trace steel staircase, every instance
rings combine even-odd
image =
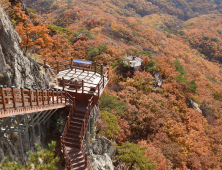
[[[61,151],[64,155],[65,160],[67,167],[68,170],[86,170],[91,169],[85,151],[84,141],[86,132],[88,125],[90,114],[93,109],[94,106],[93,101],[93,95],[88,102],[89,103],[80,103],[76,104],[74,99],[69,112],[69,116],[67,117],[67,121],[60,141],[61,149]]]

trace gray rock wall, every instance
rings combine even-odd
[[[27,55],[21,50],[20,45],[21,40],[14,28],[6,13],[5,13],[0,6],[0,85],[15,86],[18,88],[21,87],[39,87],[48,88],[49,84],[48,80],[46,78],[45,74],[41,71],[41,67],[32,57]],[[4,136],[0,136],[0,164],[3,160],[4,156],[9,156],[10,161],[15,161],[22,160],[21,153],[20,144],[18,138],[18,133],[13,133],[11,134],[4,134]],[[24,152],[28,152],[27,145],[27,140],[26,142],[27,134],[22,133]],[[32,136],[30,132],[30,139],[32,144],[34,145],[34,142],[32,140]],[[45,136],[44,132],[42,132],[42,136]],[[41,140],[37,138],[37,143]],[[4,119],[0,119],[1,122]],[[26,157],[27,160],[27,154]]]
[[[99,113],[99,103],[97,104],[91,114],[89,133],[91,135],[86,135],[86,142],[87,150],[89,154],[88,156],[91,163],[91,166],[93,170],[114,170],[114,168],[111,157],[115,154],[116,151],[116,148],[114,144],[106,138],[104,136],[100,137],[96,134],[96,126],[98,121]]]
[[[20,38],[16,31],[15,31],[13,26],[11,22],[6,14],[0,6],[0,76],[0,84],[11,86],[13,85],[19,88],[20,87],[48,87],[48,82],[46,79],[45,75],[40,72],[40,67],[36,61],[30,56],[24,54],[20,47]]]

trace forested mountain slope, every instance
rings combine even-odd
[[[221,35],[222,27],[220,10],[221,6],[220,1],[168,1],[153,0],[149,1],[126,1],[96,0],[92,1],[66,0],[24,0],[27,6],[35,9],[29,9],[32,22],[30,23],[18,4],[12,7],[10,14],[16,30],[22,39],[21,46],[39,60],[46,58],[50,60],[61,60],[72,57],[95,61],[111,67],[111,80],[100,101],[101,117],[101,122],[98,126],[98,132],[115,141],[120,146],[125,146],[127,141],[138,144],[138,146],[146,146],[146,157],[150,158],[149,162],[156,165],[156,169],[189,169],[196,170],[221,169],[222,143],[222,69],[220,64],[221,60]],[[143,59],[142,72],[132,72],[127,66],[122,64],[122,56],[129,55],[139,56]],[[163,78],[163,85],[157,86],[155,76]],[[148,164],[135,162],[133,165],[140,168]],[[195,109],[193,101],[197,103],[200,109]],[[130,167],[133,162],[126,161]],[[81,32],[85,36],[78,36]],[[145,169],[152,169],[151,166]]]
[[[139,0],[127,0],[123,1],[115,0],[99,1],[89,0],[85,0],[81,2],[83,2],[95,6],[104,10],[103,6],[107,7],[105,11],[113,14],[115,13],[126,16],[133,16],[137,15],[143,16],[152,14],[157,13],[166,13],[171,15],[175,15],[181,19],[187,19],[195,17],[204,14],[214,13],[221,14],[222,10],[221,0]],[[45,12],[49,12],[53,10],[57,9],[60,4],[58,3],[64,3],[70,4],[73,2],[79,2],[77,1],[68,0],[64,1],[42,0],[25,0],[25,2],[31,6],[36,6],[40,10]]]

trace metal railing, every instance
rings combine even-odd
[[[21,88],[15,88],[13,85],[11,88],[7,87],[0,86],[0,110],[2,110],[7,111],[5,110],[14,108],[15,110],[18,108],[34,107],[45,106],[51,106],[61,104],[66,104],[68,101],[66,95],[67,97],[67,92],[65,91],[49,89],[41,89]]]
[[[45,59],[44,60],[44,66],[48,65],[53,69],[55,70],[57,74],[61,71],[63,71],[69,69],[73,70],[74,69],[76,74],[76,69],[82,70],[85,71],[89,71],[100,74],[101,75],[105,74],[109,68],[110,67],[104,67],[103,64],[99,64],[96,62],[92,62],[91,68],[89,69],[77,67],[79,68],[77,68],[73,66],[73,58],[69,59],[71,60],[58,61],[58,60],[54,62],[48,61]]]
[[[67,119],[63,132],[61,137],[60,135],[60,143],[61,151],[64,155],[65,160],[67,167],[68,170],[70,170],[72,167],[71,163],[71,159],[68,154],[68,152],[65,147],[65,140],[67,133],[68,130],[70,125],[71,119],[73,116],[73,115],[75,108],[75,97],[72,97],[69,93],[65,93],[67,94],[67,101],[70,101],[66,103],[68,104],[66,105],[70,106],[69,115],[68,114]]]
[[[84,152],[85,164],[88,169],[92,169],[89,167],[91,167],[90,162],[88,159],[85,148],[83,141],[85,141],[85,137],[87,129],[89,123],[90,115],[94,107],[93,101],[93,97],[95,96],[92,96],[88,101],[88,106],[87,106],[85,115],[83,123],[81,128],[80,135],[80,139],[81,143],[80,148],[82,152],[83,154]]]
[[[94,107],[93,100],[93,95],[88,101],[88,106],[87,106],[85,114],[80,132],[79,139],[79,147],[81,151],[83,154],[85,161],[85,166],[90,170],[91,170],[91,166],[87,156],[86,151],[84,144],[85,137],[86,133],[86,130],[88,126],[90,114]],[[65,147],[65,140],[67,133],[68,130],[70,125],[71,119],[74,115],[73,114],[75,110],[75,98],[73,98],[72,100],[71,98],[73,104],[69,105],[72,107],[70,107],[69,116],[67,116],[67,122],[66,122],[62,136],[60,138],[60,143],[61,151],[64,155],[65,160],[66,164],[68,170],[72,169],[71,159],[68,154],[68,152]],[[67,93],[68,95],[70,94],[68,93]]]

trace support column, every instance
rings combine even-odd
[[[28,142],[28,146],[29,150],[31,150],[30,143],[29,133],[29,129],[30,128],[26,127],[27,138]]]
[[[33,124],[32,127],[33,133],[34,143],[36,143],[36,142],[35,129]]]
[[[38,126],[39,136],[40,142],[41,140],[41,136],[40,123],[40,117],[38,120]]]
[[[24,156],[24,152],[23,147],[21,134],[21,130],[19,130],[19,136],[21,149],[22,155],[22,161],[24,165],[25,163]]]
[[[88,130],[87,134],[88,138],[88,142],[87,140],[88,144],[88,151],[89,151],[90,147],[90,117],[89,117]],[[89,114],[89,116],[90,116],[90,115]],[[88,153],[89,153],[89,152],[88,152]]]
[[[29,151],[31,147],[30,146],[29,131],[29,127],[27,118],[27,114],[25,117],[24,123],[26,127],[27,138],[28,142],[28,145]]]
[[[1,131],[2,125],[0,121],[0,137],[2,134],[2,129]]]
[[[92,121],[91,125],[92,123],[91,128],[91,135],[94,140],[94,132],[95,132],[94,128],[95,124],[94,117],[94,109],[92,112],[91,121]]]

